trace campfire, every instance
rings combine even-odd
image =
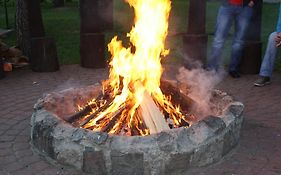
[[[131,7],[133,7],[135,12],[135,24],[132,29],[127,35],[130,40],[130,45],[128,48],[124,47],[121,41],[115,36],[107,46],[112,56],[110,63],[110,72],[108,80],[104,81],[102,84],[103,89],[101,94],[96,98],[91,100],[86,106],[79,107],[79,111],[67,120],[75,126],[81,127],[95,131],[100,131],[112,134],[127,135],[139,135],[143,136],[156,133],[174,128],[183,127],[189,127],[190,121],[188,112],[182,110],[181,106],[172,102],[178,100],[172,100],[171,93],[164,94],[162,90],[168,87],[169,91],[181,98],[187,99],[187,97],[182,95],[178,90],[166,81],[161,81],[161,77],[163,70],[161,63],[161,59],[166,56],[169,52],[164,45],[168,30],[168,19],[171,8],[171,4],[170,0],[127,0]]]
[[[135,24],[128,36],[130,40],[130,46],[127,48],[123,46],[121,41],[114,37],[108,46],[112,58],[109,64],[110,68],[109,78],[100,84],[83,87],[66,89],[58,92],[53,92],[38,100],[34,107],[34,111],[31,120],[31,142],[35,151],[62,166],[69,166],[81,172],[92,174],[187,174],[190,169],[209,165],[222,159],[238,145],[240,130],[243,119],[244,104],[234,101],[232,97],[219,90],[212,90],[209,97],[201,90],[202,86],[194,81],[180,81],[188,76],[190,72],[183,71],[178,78],[179,82],[161,78],[163,71],[161,60],[170,52],[164,48],[164,44],[168,29],[168,21],[171,4],[170,0],[126,0],[135,9]],[[203,102],[193,91],[196,87],[210,104],[207,111]],[[204,115],[195,111],[199,107],[204,109]],[[201,76],[194,74],[196,78]]]

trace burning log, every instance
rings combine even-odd
[[[92,108],[96,107],[98,105],[94,103],[95,104],[91,104],[87,105],[81,110],[74,114],[65,120],[70,123],[74,123],[76,122],[85,116],[92,112]],[[103,93],[101,93],[97,96],[96,101],[100,101],[105,99],[110,98],[108,91],[110,90],[105,90],[105,92]]]
[[[166,123],[164,115],[162,114],[158,108],[150,95],[147,91],[148,90],[144,90],[143,94],[143,98],[141,103],[140,104],[140,108],[139,112],[140,112],[145,124],[149,129],[150,130],[150,134],[152,134],[166,130],[170,129],[167,123]],[[144,88],[143,86],[140,82],[136,82],[136,84],[134,88],[136,87],[145,89]]]
[[[68,121],[66,122],[73,123],[81,118],[85,116],[91,112],[93,107],[94,107],[94,104],[90,104],[92,105],[87,105],[86,107],[74,114],[65,120]]]
[[[81,123],[80,122],[80,127],[82,127],[86,125],[88,123],[93,119],[98,116],[99,113],[103,111],[103,110],[107,108],[112,104],[112,100],[108,101],[107,100],[106,104],[101,107],[98,108],[97,111],[96,111],[88,117]]]
[[[174,98],[171,99],[174,104],[180,104],[183,109],[188,109],[193,105],[197,103],[186,95],[188,94],[183,94],[181,89],[176,86],[178,85],[173,82],[168,80],[165,80],[161,79],[160,88],[163,92],[164,94],[168,94]]]
[[[164,116],[160,111],[156,105],[151,97],[146,90],[145,90],[143,99],[140,105],[140,110],[142,115],[141,115],[146,125],[149,129],[150,130],[150,134],[154,134],[162,131],[170,129],[168,125],[165,120]]]
[[[113,115],[109,117],[110,119],[110,121],[100,130],[103,132],[109,132],[114,126],[118,120],[121,115],[122,111],[124,110],[126,106],[124,104],[122,107],[117,110],[117,111],[112,114]]]

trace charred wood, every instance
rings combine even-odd
[[[114,112],[112,116],[108,117],[109,118],[109,122],[101,129],[101,132],[109,132],[114,126],[120,117],[124,108],[125,108],[125,104],[124,106],[120,108],[115,112]]]
[[[92,110],[92,108],[98,107],[97,106],[97,104],[91,104],[87,105],[81,110],[71,116],[67,119],[65,120],[68,122],[73,124],[75,123],[82,118],[89,114]],[[106,90],[104,93],[100,93],[96,98],[96,102],[99,102],[103,100],[106,100],[111,97],[109,95]]]
[[[187,110],[191,108],[195,103],[195,101],[188,97],[188,94],[186,94],[182,93],[180,88],[177,87],[177,84],[175,84],[170,81],[161,79],[161,82],[160,87],[162,91],[165,95],[173,97],[171,99],[172,103],[176,105],[180,105],[182,109],[186,109]]]
[[[107,101],[105,105],[101,107],[100,107],[92,114],[83,121],[80,123],[80,127],[82,127],[86,125],[88,123],[93,119],[98,116],[98,114],[107,108],[112,104],[112,99],[111,101]]]

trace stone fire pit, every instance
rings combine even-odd
[[[210,116],[200,121],[195,123],[188,128],[180,128],[168,130],[154,135],[144,136],[123,136],[111,135],[101,132],[94,132],[81,128],[76,128],[65,121],[66,117],[74,113],[78,103],[82,105],[90,98],[95,96],[99,90],[101,86],[96,85],[83,88],[74,88],[59,92],[50,94],[43,98],[38,100],[34,107],[34,112],[31,121],[31,141],[35,151],[41,154],[57,164],[74,167],[77,171],[81,171],[92,174],[118,174],[123,175],[130,174],[177,175],[182,174],[193,168],[209,165],[220,160],[232,150],[239,142],[241,124],[243,119],[242,113],[244,107],[242,103],[233,101],[231,97],[225,93],[218,90],[213,90],[213,110],[216,116]]]

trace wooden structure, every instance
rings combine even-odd
[[[30,65],[32,70],[38,72],[51,72],[59,70],[59,65],[57,55],[56,46],[54,41],[53,38],[45,36],[45,32],[42,19],[41,12],[40,1],[27,0],[27,4],[28,14],[29,24],[30,38],[31,46]]]
[[[31,40],[31,53],[32,57],[31,66],[32,70],[38,72],[50,72],[54,71],[59,70],[59,66],[56,48],[53,38],[49,37],[33,37]]]
[[[81,66],[88,68],[102,68],[106,66],[105,51],[106,45],[105,47],[105,42],[104,37],[105,39],[104,31],[108,30],[113,28],[113,0],[80,0],[80,48]]]
[[[206,0],[190,0],[189,4],[189,8],[188,25],[187,32],[183,37],[183,50],[185,54],[188,58],[188,60],[185,60],[185,67],[189,67],[188,63],[192,60],[197,60],[203,63],[204,64],[206,59],[207,53],[207,46],[208,36],[205,31],[206,11]]]
[[[4,67],[3,63],[4,65],[3,60],[4,59],[0,58],[0,79],[3,79],[5,76],[4,70],[3,65]]]
[[[255,74],[259,73],[260,68],[261,64],[262,52],[261,31],[262,11],[262,5],[263,1],[261,0],[256,0],[255,3],[253,16],[250,22],[250,25],[247,34],[246,43],[243,52],[241,60],[240,68],[240,72],[244,74]]]

